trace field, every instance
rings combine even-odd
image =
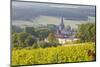
[[[12,50],[12,65],[23,65],[38,64],[47,64],[56,63],[75,62],[86,61],[90,61],[95,60],[95,43],[93,43],[89,42],[91,43],[87,43],[71,44],[67,44],[63,46],[52,47],[44,48],[35,48],[37,49],[29,48],[18,49],[14,48]]]

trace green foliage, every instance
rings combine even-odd
[[[88,23],[86,24],[82,24],[78,25],[77,36],[79,39],[80,37],[81,42],[92,42],[90,41],[95,42],[96,31],[95,30],[95,24],[93,23]]]
[[[12,47],[18,47],[19,46],[18,39],[18,34],[17,33],[13,33],[12,38],[12,45],[13,43]]]
[[[30,47],[35,48],[39,48],[38,44],[36,43],[35,43]]]
[[[90,61],[95,60],[95,56],[94,59],[92,55],[91,56],[92,52],[95,54],[95,44],[93,43],[81,43],[79,44],[74,44],[72,45],[68,44],[63,46],[53,47],[47,48],[43,49],[45,48],[41,48],[33,49],[34,48],[29,49],[23,48],[25,49],[17,49],[13,48],[12,53],[12,65],[23,65],[38,64],[42,64],[55,63],[70,62],[75,62],[86,61]],[[89,52],[89,56],[88,54]]]
[[[38,42],[33,44],[32,47],[33,48],[41,48],[50,47],[47,45],[49,44],[43,41],[38,41]]]
[[[35,35],[35,31],[34,27],[25,27],[25,28],[24,32],[28,33],[32,35]]]
[[[59,44],[55,42],[57,41],[54,41],[47,43],[43,41],[37,41],[37,39],[30,34],[25,32],[22,32],[18,33],[14,33],[12,36],[13,40],[12,38],[12,43],[13,47],[20,47],[25,48],[23,47],[28,47],[32,46],[32,48],[43,48],[55,46],[59,45]]]
[[[36,35],[39,39],[40,40],[44,40],[46,37],[47,39],[47,37],[50,32],[48,29],[37,29],[35,30],[36,34]]]
[[[32,46],[34,42],[35,44],[36,41],[37,40],[30,35],[26,38],[25,42],[28,46]]]
[[[29,34],[25,32],[22,32],[18,33],[14,33],[12,36],[12,43],[13,47],[23,47],[32,46],[35,41],[36,43],[36,39],[33,38],[32,35]]]
[[[40,42],[37,42],[38,47],[44,48],[48,46],[48,44],[47,43],[43,41],[38,41]]]
[[[56,38],[55,34],[51,33],[47,36],[49,37],[47,38],[49,42],[54,43],[58,42],[58,40]]]
[[[45,48],[52,47],[56,47],[62,44],[56,43],[49,43],[42,41],[38,41],[38,42],[33,44],[32,47],[33,48]]]

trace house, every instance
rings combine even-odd
[[[80,40],[77,38],[58,38],[58,40],[60,44],[64,44],[68,42],[69,43],[74,42]]]

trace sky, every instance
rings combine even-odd
[[[55,4],[41,3],[27,2],[23,2],[13,1],[12,4],[12,24],[15,25],[20,26],[24,25],[35,26],[39,24],[45,24],[43,25],[49,24],[53,24],[57,25],[60,24],[62,15],[64,19],[64,23],[65,25],[69,25],[73,27],[77,26],[76,25],[76,24],[87,23],[95,23],[95,6],[80,5],[64,4]]]

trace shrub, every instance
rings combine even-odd
[[[39,41],[39,42],[33,44],[32,47],[33,48],[42,48],[55,47],[60,45],[62,44],[56,43],[49,43],[51,42],[48,43],[43,41]]]

